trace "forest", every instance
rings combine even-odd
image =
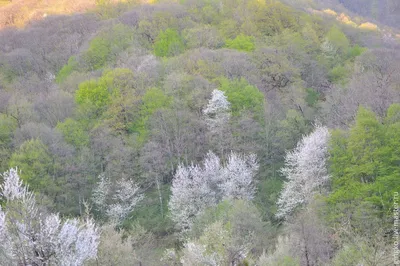
[[[300,0],[164,0],[145,2],[137,0],[114,1],[97,0],[91,5],[76,0],[73,12],[47,14],[39,19],[24,17],[28,9],[15,9],[8,18],[0,18],[0,178],[0,265],[47,266],[53,265],[86,266],[112,265],[163,266],[373,266],[400,265],[399,214],[400,168],[400,6],[398,1]],[[23,0],[0,4],[0,16]]]

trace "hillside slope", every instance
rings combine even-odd
[[[359,27],[353,17],[315,6],[309,0],[293,1],[304,4],[302,9],[276,0],[167,0],[152,4],[140,4],[134,1],[117,5],[101,4],[92,11],[75,14],[49,16],[20,28],[8,27],[0,31],[0,173],[18,166],[18,171],[12,170],[35,194],[40,211],[40,224],[28,216],[31,196],[21,202],[20,189],[13,189],[17,195],[11,202],[0,193],[0,262],[6,265],[44,264],[61,265],[74,253],[79,253],[81,261],[97,256],[97,261],[86,261],[88,265],[161,265],[182,266],[205,265],[302,265],[391,265],[393,261],[393,218],[395,193],[400,190],[400,44],[397,38],[387,38],[384,31]],[[100,237],[74,238],[77,247],[83,247],[91,239],[91,250],[60,245],[66,237],[58,229],[66,217],[90,217],[94,218]],[[33,2],[32,10],[47,10],[51,1]],[[28,228],[30,237],[19,235],[20,229]],[[42,214],[59,212],[61,217]],[[19,211],[22,203],[28,212]]]
[[[68,15],[86,12],[90,10],[100,12],[99,8],[117,4],[137,4],[150,2],[146,0],[14,0],[10,1],[6,0],[0,0],[0,29],[11,26],[21,27],[33,21],[41,20],[48,16],[55,15]]]
[[[324,8],[331,8],[340,12],[344,12],[349,14],[356,15],[363,17],[371,22],[381,24],[399,29],[400,31],[400,1],[396,0],[314,0],[314,3]]]
[[[76,0],[72,1],[62,0],[51,1],[47,0],[43,1],[39,0],[13,0],[13,1],[0,7],[0,29],[9,26],[14,26],[21,27],[30,21],[34,20],[38,20],[42,19],[48,15],[61,14],[70,14],[74,13],[83,12],[91,8],[95,7],[95,0]]]

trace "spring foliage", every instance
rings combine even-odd
[[[154,44],[154,52],[156,56],[165,57],[176,55],[180,53],[184,50],[184,43],[182,38],[176,30],[172,29],[166,29],[164,32],[160,32]]]

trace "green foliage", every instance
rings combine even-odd
[[[88,49],[83,56],[90,69],[91,69],[95,70],[100,68],[103,67],[109,58],[111,53],[111,45],[109,40],[105,39],[102,37],[95,37],[90,43],[90,45]]]
[[[387,115],[385,120],[385,124],[387,124],[396,125],[399,121],[400,123],[400,104],[393,104],[388,108],[387,113]]]
[[[2,81],[4,83],[11,83],[18,77],[18,73],[10,67],[7,63],[1,62],[0,65],[0,81]]]
[[[264,254],[261,256],[257,264],[257,265],[264,266],[300,266],[299,260],[298,258],[294,258],[291,256],[285,253],[280,250],[276,251],[270,255]],[[287,252],[286,253],[290,252],[285,250]],[[285,248],[288,249],[289,247]]]
[[[225,78],[219,78],[218,80],[220,84],[219,89],[225,92],[225,94],[231,104],[231,110],[233,115],[238,116],[243,110],[247,110],[253,113],[254,116],[259,119],[263,116],[263,110],[265,102],[264,99],[264,95],[259,91],[257,87],[250,85],[244,78],[232,80]]]
[[[17,126],[17,124],[15,120],[0,113],[0,172],[2,173],[8,170],[8,162],[12,152],[12,145],[13,135],[15,130]]]
[[[67,64],[63,66],[56,76],[56,82],[59,84],[63,82],[73,71],[77,70],[78,64],[77,60],[76,60],[75,56],[71,56],[73,57],[70,57]]]
[[[147,122],[153,113],[159,109],[168,107],[172,101],[171,97],[166,96],[160,89],[156,88],[152,88],[147,90],[142,99],[142,103],[140,107],[138,118],[132,125],[130,128],[130,132],[136,132],[139,136],[139,141],[141,142],[145,140],[148,134],[147,129]]]
[[[330,70],[328,74],[329,81],[330,81],[333,83],[338,84],[347,78],[349,74],[349,70],[344,66],[338,65]]]
[[[125,68],[114,68],[116,69],[108,70],[104,71],[102,76],[97,83],[105,85],[113,97],[125,96],[130,92],[134,90],[132,82],[133,82],[134,78],[133,72],[129,69]]]
[[[356,246],[348,245],[347,245],[338,251],[333,260],[333,266],[355,266],[359,265],[362,260],[362,256],[361,256],[360,252]]]
[[[293,149],[303,134],[310,132],[311,122],[323,116],[328,124],[342,121],[330,121],[326,114],[340,109],[343,102],[335,98],[337,87],[346,87],[350,78],[357,83],[357,76],[352,76],[356,58],[367,49],[353,43],[363,37],[357,34],[357,29],[347,29],[345,34],[335,21],[326,21],[316,13],[313,16],[275,0],[185,0],[127,10],[126,8],[141,2],[137,0],[127,0],[118,5],[112,0],[96,0],[96,18],[85,17],[69,28],[70,20],[75,22],[75,17],[50,20],[49,29],[53,26],[68,29],[82,25],[65,44],[78,45],[71,50],[80,52],[72,56],[70,49],[61,55],[55,37],[43,38],[38,34],[45,23],[34,30],[14,34],[12,30],[4,32],[6,47],[0,52],[0,172],[17,165],[32,189],[52,198],[60,213],[82,215],[82,201],[90,198],[94,178],[101,172],[109,175],[113,185],[122,178],[131,177],[143,189],[144,199],[125,222],[125,228],[139,224],[156,235],[157,240],[140,250],[156,261],[166,247],[180,246],[182,239],[177,240],[167,207],[172,174],[179,163],[190,164],[201,160],[209,149],[219,149],[223,159],[225,151],[233,150],[244,153],[256,153],[261,166],[258,173],[258,190],[253,202],[226,201],[200,214],[189,237],[207,247],[208,255],[215,250],[223,256],[227,255],[227,245],[248,243],[255,256],[249,258],[248,264],[265,249],[273,250],[267,241],[274,242],[271,232],[275,230],[262,221],[279,222],[275,219],[276,203],[283,181],[279,173],[285,151]],[[386,226],[390,217],[394,191],[399,191],[398,177],[400,176],[400,105],[393,105],[388,109],[386,117],[377,117],[370,111],[360,108],[354,125],[349,129],[333,131],[330,145],[331,194],[327,197],[327,208],[323,210],[328,221],[342,225],[343,220],[352,216],[351,225],[357,233],[368,227],[362,222],[374,218]],[[213,89],[222,89],[231,104],[231,120],[218,132],[206,127],[203,112]],[[355,246],[343,244],[342,238],[332,261],[333,265],[354,265],[360,262]],[[44,134],[53,134],[45,143],[35,139],[24,142],[20,148],[15,145],[24,139],[28,122],[56,125],[56,130],[45,127]],[[275,253],[274,260],[267,260],[270,265],[300,265],[289,249],[293,246],[286,243],[287,253]],[[391,87],[399,85],[387,79],[387,69],[395,69],[387,58],[362,58],[372,65],[372,60],[383,63],[380,72]],[[52,86],[50,91],[40,89],[47,71],[58,71],[56,81],[61,86]],[[154,186],[154,175],[160,180],[162,204]],[[361,74],[370,79],[376,71],[371,67]],[[14,36],[27,36],[23,46]],[[75,106],[68,95],[59,92],[74,93]],[[159,265],[137,258],[143,265]],[[53,112],[61,101],[59,112]],[[68,63],[58,61],[69,57]],[[63,116],[64,109],[71,117]],[[284,2],[299,2],[300,0],[289,0]]]
[[[101,68],[105,66],[107,62],[114,60],[117,54],[127,48],[131,45],[133,39],[133,35],[132,30],[128,27],[121,24],[117,24],[107,31],[103,32],[93,39],[91,40],[89,48],[84,53],[82,57],[87,66],[89,70],[96,70]]]
[[[63,133],[64,139],[66,142],[72,145],[77,148],[80,148],[88,145],[89,143],[89,137],[88,133],[85,129],[84,125],[81,123],[71,118],[69,118],[64,121],[57,124],[57,129]]]
[[[160,188],[161,196],[163,200],[163,205],[160,204],[159,198],[159,194],[156,188],[151,189],[146,196],[138,205],[128,218],[123,225],[125,228],[129,228],[136,223],[140,224],[142,226],[146,229],[158,235],[164,235],[174,227],[173,223],[168,214],[168,199],[170,195],[170,189],[169,185],[165,185]]]
[[[393,105],[388,111],[386,119],[387,123],[383,124],[378,120],[374,113],[362,107],[358,111],[355,124],[350,129],[348,133],[335,131],[332,135],[331,150],[331,165],[333,192],[328,198],[328,202],[333,206],[338,207],[344,204],[353,204],[354,207],[358,204],[369,203],[377,209],[380,217],[387,217],[391,213],[393,193],[400,190],[400,185],[398,178],[400,171],[398,168],[400,141],[400,124],[397,119],[392,120],[393,114],[398,115],[399,105]]]
[[[132,89],[130,83],[133,78],[133,73],[127,69],[115,69],[111,71],[105,71],[103,75],[100,79],[86,81],[80,84],[78,89],[75,93],[75,100],[83,112],[89,115],[89,118],[93,116],[97,117],[104,112],[114,99],[121,97],[125,97],[128,92]]]
[[[252,1],[254,6],[257,7],[255,12],[254,19],[258,29],[263,35],[267,36],[271,36],[277,34],[281,32],[285,29],[298,30],[299,28],[298,19],[298,15],[296,11],[290,7],[278,1],[267,1],[265,5],[262,1]]]
[[[234,39],[230,39],[226,40],[226,47],[231,49],[235,49],[241,51],[245,51],[249,52],[254,51],[255,48],[254,39],[252,36],[247,36],[242,34],[235,37],[237,38]]]
[[[276,150],[284,148],[283,150],[286,150],[294,148],[298,140],[305,134],[309,133],[310,127],[303,115],[297,110],[289,109],[286,114],[285,119],[279,121],[278,131],[277,133],[281,142],[282,143],[276,143]]]
[[[154,52],[156,56],[163,57],[175,56],[175,55],[179,54],[184,51],[185,47],[183,40],[183,39],[175,29],[174,29],[169,28],[164,31],[159,33],[159,34],[156,39],[154,45]]]
[[[261,220],[261,214],[252,202],[241,200],[232,200],[234,201],[224,200],[216,206],[208,209],[196,219],[189,235],[190,238],[198,238],[202,239],[206,233],[210,224],[220,223],[220,225],[228,231],[232,238],[232,241],[238,243],[246,243],[246,241],[250,241],[254,253],[258,253],[259,256],[262,251],[262,247],[268,245],[268,235],[273,234],[273,229]],[[219,240],[218,243],[223,244]]]
[[[87,110],[92,110],[96,113],[101,112],[109,102],[111,97],[111,94],[108,88],[104,82],[99,82],[95,80],[90,80],[84,82],[80,84],[78,89],[75,94],[75,100],[78,105],[83,106]]]
[[[319,100],[320,96],[319,92],[318,92],[311,88],[307,88],[306,91],[307,92],[306,99],[305,99],[307,103],[310,107],[315,107]]]
[[[326,35],[326,40],[330,43],[336,48],[338,53],[342,55],[346,53],[347,52],[350,45],[350,43],[346,35],[335,25],[336,26],[331,27],[331,28]]]
[[[352,59],[360,55],[367,50],[367,49],[356,44],[357,45],[355,45],[348,49],[347,56],[350,59]]]
[[[33,139],[27,141],[23,143],[17,151],[12,154],[9,164],[10,168],[13,167],[17,167],[21,172],[20,176],[23,180],[29,184],[30,188],[36,191],[43,191],[48,190],[52,183],[50,174],[52,173],[54,168],[53,161],[49,152],[47,146],[37,139]]]
[[[268,178],[268,179],[260,181],[257,186],[258,192],[254,201],[261,213],[264,220],[268,220],[272,221],[274,220],[277,209],[276,203],[278,199],[280,191],[281,191],[283,182],[280,178]]]

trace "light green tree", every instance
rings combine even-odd
[[[139,137],[139,141],[141,142],[145,140],[148,134],[147,128],[147,124],[150,117],[159,109],[163,108],[167,108],[172,102],[172,98],[165,95],[160,89],[156,88],[150,88],[145,93],[142,98],[142,103],[139,108],[138,117],[135,121],[131,123],[130,128],[129,127],[130,132],[134,132],[138,133]]]
[[[81,148],[87,146],[89,143],[89,136],[84,124],[78,121],[71,118],[69,118],[64,121],[57,124],[57,129],[63,133],[64,139],[67,143],[71,144],[75,147],[77,148]]]
[[[169,28],[164,31],[160,32],[155,41],[154,46],[154,52],[156,56],[163,57],[167,57],[176,55],[184,51],[185,46],[183,40],[183,39],[175,29],[173,29]]]
[[[265,103],[264,96],[258,89],[258,88],[249,84],[244,78],[233,80],[229,80],[226,78],[220,78],[219,81],[220,83],[219,90],[223,91],[231,104],[231,111],[234,116],[238,116],[242,110],[247,110],[252,112],[256,119],[261,119],[262,117]]]
[[[237,38],[226,40],[226,47],[232,49],[236,49],[236,50],[249,52],[254,51],[255,47],[254,39],[252,36],[248,36],[241,34],[237,36],[235,37]]]
[[[7,170],[8,166],[8,162],[10,158],[11,152],[12,154],[12,140],[13,134],[16,128],[17,124],[15,120],[11,118],[4,115],[0,114],[0,172],[3,172]]]
[[[52,177],[52,173],[54,173],[54,167],[53,161],[49,152],[47,146],[37,139],[33,139],[24,142],[17,151],[13,153],[10,159],[9,166],[12,167],[17,167],[21,172],[21,177],[30,187],[36,191],[41,192],[48,192],[53,189],[54,183]]]
[[[374,113],[362,107],[359,108],[356,118],[355,124],[350,128],[349,132],[337,131],[333,133],[331,145],[331,161],[332,185],[333,193],[328,197],[328,201],[333,208],[340,212],[343,206],[347,206],[350,213],[356,211],[358,205],[363,204],[370,204],[375,210],[377,216],[382,218],[382,227],[384,225],[391,213],[394,191],[399,191],[400,185],[398,181],[399,171],[398,167],[400,143],[400,122],[399,118],[400,112],[400,106],[396,104],[391,106],[388,110],[384,123],[380,122]],[[343,217],[341,213],[336,213],[337,217]]]

